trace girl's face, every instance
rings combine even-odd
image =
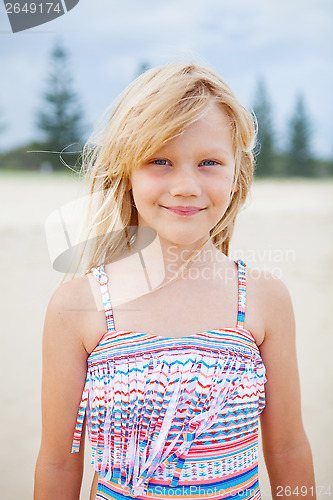
[[[230,202],[234,174],[235,160],[228,116],[216,103],[209,107],[206,115],[187,127],[181,135],[171,140],[137,168],[131,170],[130,185],[138,214],[139,225],[148,226],[156,230],[160,238],[168,244],[187,246],[203,242],[209,238],[209,232],[223,216]]]

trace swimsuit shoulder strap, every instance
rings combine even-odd
[[[115,330],[114,318],[108,288],[108,283],[109,279],[106,273],[105,269],[104,264],[100,265],[101,266],[93,267],[90,271],[100,284],[100,289],[104,308],[107,326],[107,330]]]
[[[241,260],[237,260],[236,263],[238,267],[238,305],[237,324],[237,328],[244,328],[245,313],[246,307],[246,264]]]

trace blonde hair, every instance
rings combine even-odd
[[[255,126],[253,116],[239,102],[230,88],[213,69],[194,63],[170,63],[147,70],[135,79],[120,95],[110,116],[102,131],[96,136],[92,135],[86,144],[83,151],[81,173],[88,184],[91,199],[87,214],[86,237],[81,241],[88,241],[93,230],[95,233],[85,269],[87,274],[92,267],[108,262],[127,247],[129,248],[134,236],[128,234],[128,227],[137,227],[138,217],[132,193],[127,187],[132,169],[138,168],[143,161],[153,154],[167,142],[178,135],[189,125],[204,115],[208,106],[212,101],[220,105],[229,117],[235,157],[235,170],[231,201],[221,220],[210,230],[210,239],[218,249],[227,255],[236,217],[247,196],[252,183],[254,162],[253,151],[255,143]],[[187,260],[184,265],[192,260],[203,244]]]

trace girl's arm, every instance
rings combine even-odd
[[[263,286],[262,305],[265,318],[265,340],[260,346],[261,356],[266,367],[268,380],[265,385],[266,405],[260,417],[264,457],[270,480],[273,499],[288,498],[316,498],[314,473],[311,450],[303,426],[301,411],[300,385],[296,355],[295,324],[293,309],[289,293],[285,285],[278,279],[266,275],[262,282]]]
[[[47,309],[44,325],[43,338],[42,400],[42,435],[41,444],[36,466],[35,477],[34,500],[79,500],[83,470],[84,446],[84,428],[82,434],[82,441],[79,453],[70,454],[77,413],[85,381],[87,353],[82,343],[80,333],[79,288],[78,284],[79,280],[74,280],[61,285],[52,296]]]

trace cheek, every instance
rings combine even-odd
[[[144,176],[140,175],[132,178],[132,191],[135,204],[138,209],[143,208],[147,205],[149,205],[155,202],[158,192],[157,186],[156,185],[149,176]]]
[[[157,197],[159,193],[163,192],[165,188],[163,181],[158,177],[153,175],[149,175],[143,171],[136,175],[132,176],[132,185],[133,193],[135,192],[139,198],[146,198],[150,200]]]
[[[216,205],[225,205],[229,203],[231,198],[230,193],[231,195],[232,183],[226,182],[224,183],[216,183],[210,190],[210,195],[213,200],[214,200]]]

